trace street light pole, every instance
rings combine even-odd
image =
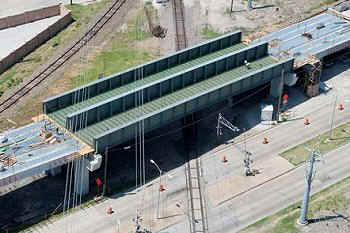
[[[154,160],[150,159],[150,163],[154,164],[158,170],[160,175],[159,176],[159,181],[158,196],[157,212],[157,218],[161,217],[160,216],[160,212],[159,208],[160,204],[160,193],[161,185],[162,171]]]

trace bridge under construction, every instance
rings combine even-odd
[[[39,121],[22,128],[4,132],[0,142],[0,186],[10,185],[18,180],[46,171],[53,172],[72,158],[81,157],[87,158],[81,169],[87,168],[91,171],[99,168],[106,148],[116,147],[134,140],[139,121],[144,123],[144,134],[223,101],[232,102],[239,101],[236,96],[263,85],[270,84],[270,96],[277,100],[281,95],[283,84],[288,82],[289,77],[295,77],[294,71],[309,63],[322,63],[325,58],[349,46],[349,19],[330,9],[329,11],[266,36],[249,44],[243,43],[241,31],[230,33],[190,48],[183,49],[170,55],[110,76],[105,77],[81,87],[43,101],[43,114]],[[78,181],[84,183],[81,194],[88,193],[88,176],[89,172],[85,172],[86,176]],[[310,46],[309,50],[304,50],[304,46]],[[329,39],[330,32],[335,38]],[[313,85],[318,82],[309,82]]]

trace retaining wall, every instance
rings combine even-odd
[[[15,50],[7,56],[0,61],[0,74],[6,70],[11,66],[21,60],[22,58],[30,53],[38,47],[54,36],[68,25],[73,21],[71,14],[69,10],[62,6],[60,11],[62,16],[58,21],[48,27],[36,36]],[[48,16],[50,12],[53,13],[55,9],[51,7],[47,7],[52,9],[46,11]]]
[[[30,11],[27,11],[23,13],[11,16],[3,17],[5,18],[0,18],[0,30],[32,22],[42,19],[54,16],[60,15],[61,11],[61,9],[60,5],[53,5],[55,6],[51,6],[43,8]]]

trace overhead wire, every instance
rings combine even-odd
[[[70,214],[70,207],[71,191],[72,179],[72,175],[74,164],[74,160],[71,161],[70,174],[69,188],[68,197],[68,201],[67,214]],[[68,222],[69,223],[65,226],[67,227],[66,231],[67,233],[69,229],[70,231],[70,227],[68,226],[72,225]]]
[[[67,198],[68,190],[69,172],[70,166],[70,162],[69,160],[67,166],[67,170],[66,174],[67,172],[66,179],[65,190],[63,206],[63,216],[67,215],[66,214],[67,206]],[[65,218],[66,222],[67,220],[67,218]],[[66,223],[67,226],[67,221]]]

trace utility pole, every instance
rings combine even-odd
[[[246,136],[244,132],[244,148],[243,150],[239,148],[244,155],[244,157],[243,162],[245,171],[245,175],[248,176],[254,175],[254,173],[251,168],[251,166],[250,166],[253,161],[250,157],[252,154],[246,150]],[[224,125],[234,133],[238,132],[241,130],[239,128],[233,125],[221,115],[221,113],[220,112],[218,117],[217,132],[217,136],[223,135],[222,134],[221,125]]]
[[[233,9],[233,0],[231,0],[231,3],[230,14],[231,16]]]
[[[70,5],[73,5],[73,0],[70,0]]]
[[[250,166],[253,161],[250,157],[252,155],[250,151],[249,153],[246,148],[246,139],[245,128],[244,131],[244,152],[245,156],[243,161],[245,169],[245,175],[248,176],[254,175],[253,171],[252,171]]]
[[[222,134],[222,129],[221,125],[224,125],[225,126],[233,132],[235,133],[240,131],[241,130],[237,127],[233,125],[221,115],[221,114],[220,112],[218,116],[217,131],[217,136],[223,135]]]
[[[105,196],[106,192],[107,180],[107,171],[108,155],[108,147],[106,147],[105,152],[105,162],[104,177],[104,183],[102,196]]]
[[[320,156],[320,155],[316,153],[315,149],[312,149],[310,158],[307,162],[307,173],[305,179],[306,177],[306,181],[304,197],[301,209],[301,213],[299,218],[297,221],[298,224],[303,225],[307,225],[308,223],[307,216],[309,200],[310,196],[311,186],[313,178],[313,168],[315,161],[320,161],[316,159],[316,156]]]

